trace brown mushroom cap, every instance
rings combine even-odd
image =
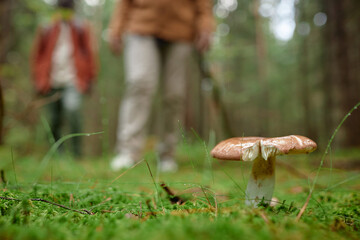
[[[255,143],[256,143],[265,138],[261,137],[236,137],[228,139],[222,141],[215,146],[211,152],[211,155],[215,158],[222,160],[232,160],[243,161],[243,159],[242,158],[245,150],[253,147]]]
[[[290,135],[290,136],[271,138],[269,138],[262,140],[262,146],[273,146],[277,148],[280,152],[281,156],[283,154],[296,154],[309,153],[313,151],[317,148],[317,144],[312,140],[306,137],[298,135]]]
[[[211,152],[211,155],[215,158],[222,160],[253,161],[260,153],[266,161],[269,156],[273,156],[287,154],[294,154],[309,153],[315,150],[317,147],[316,143],[310,139],[306,137],[297,135],[290,135],[292,136],[278,137],[273,138],[253,137],[243,137],[231,138],[223,141],[216,145]]]

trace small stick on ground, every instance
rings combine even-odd
[[[305,204],[304,204],[296,218],[297,223],[298,222],[305,211],[308,205],[310,199],[312,195],[312,192],[310,192],[306,200]]]
[[[163,182],[160,186],[162,187],[167,194],[170,200],[170,201],[172,204],[176,204],[181,205],[185,203],[185,200],[184,200],[180,197],[174,194],[168,186],[164,183]]]
[[[262,217],[266,224],[269,224],[270,222],[268,218],[267,217],[264,212],[260,212],[260,216]]]
[[[76,212],[87,215],[93,215],[95,214],[85,209],[78,210],[74,209],[71,208],[63,205],[52,202],[49,201],[44,199],[38,198],[33,198],[28,200],[32,201],[36,201],[48,203],[52,205],[54,205],[68,210]],[[9,198],[0,196],[0,199],[7,200],[18,201],[22,201],[22,200],[14,198]]]
[[[271,222],[267,216],[266,216],[265,212],[259,209],[254,209],[254,213],[263,219],[265,223],[269,225]]]

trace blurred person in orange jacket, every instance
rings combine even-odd
[[[47,106],[50,117],[50,126],[55,142],[61,137],[60,132],[62,126],[65,119],[69,122],[70,129],[72,133],[77,133],[81,132],[81,110],[82,94],[87,93],[90,89],[92,83],[96,75],[96,60],[89,25],[74,16],[74,0],[58,0],[57,6],[58,10],[54,18],[54,21],[47,26],[39,28],[34,43],[32,59],[32,73],[36,90],[41,95],[49,97],[52,96],[59,96]],[[81,152],[80,139],[75,136],[72,143],[73,147],[72,151],[75,156],[80,156]]]
[[[152,102],[152,98],[158,86],[160,75],[164,81],[163,91],[164,123],[164,134],[159,152],[160,156],[160,171],[176,171],[178,167],[174,157],[175,149],[178,137],[177,136],[178,123],[182,122],[184,106],[186,78],[186,68],[190,57],[195,47],[200,53],[209,50],[211,36],[214,29],[215,23],[212,13],[212,0],[119,0],[115,9],[109,28],[109,44],[112,51],[116,54],[121,54],[124,40],[125,78],[127,86],[125,94],[119,110],[119,118],[116,149],[117,154],[110,164],[113,170],[129,167],[140,160],[142,150],[144,143],[146,130],[145,126],[148,120]]]

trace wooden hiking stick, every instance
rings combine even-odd
[[[229,115],[227,111],[226,106],[223,100],[222,92],[218,83],[214,77],[211,73],[209,69],[208,63],[207,63],[203,54],[199,53],[197,55],[198,64],[202,83],[207,81],[207,84],[211,86],[211,92],[212,90],[211,97],[211,104],[214,108],[216,117],[220,115],[221,123],[222,130],[223,130],[226,137],[227,138],[233,137],[235,136],[232,128],[230,122]]]

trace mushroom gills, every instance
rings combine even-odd
[[[250,178],[249,179],[246,191],[246,199],[245,203],[250,206],[257,207],[262,200],[266,203],[270,203],[274,189],[275,183],[275,168],[276,156],[269,156],[266,161],[260,154],[254,161]]]
[[[253,161],[252,173],[249,179],[246,191],[246,204],[255,207],[264,199],[265,203],[270,203],[274,189],[275,181],[275,168],[276,156],[288,154],[298,154],[309,153],[313,151],[317,148],[317,144],[309,138],[298,135],[291,135],[289,136],[271,138],[257,137],[237,137],[224,140],[217,144],[211,152],[211,155],[215,158],[222,160]]]

